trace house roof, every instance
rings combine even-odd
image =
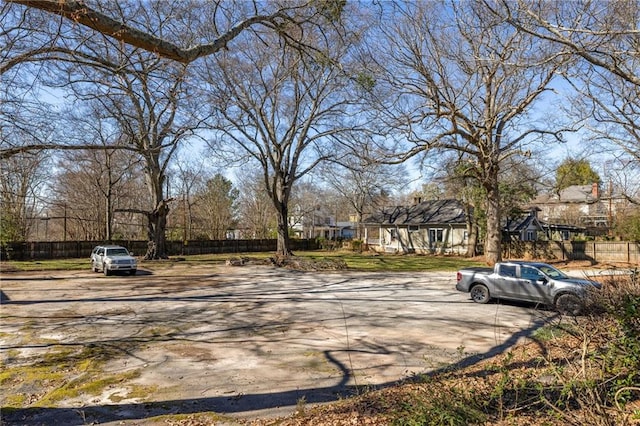
[[[450,200],[437,200],[425,201],[415,205],[409,206],[400,206],[385,208],[364,219],[363,222],[369,224],[392,225],[439,225],[466,224],[466,215],[462,203],[457,200]]]
[[[567,187],[556,193],[546,193],[538,195],[532,202],[531,204],[566,203],[594,203],[598,201],[599,194],[596,188],[595,194],[593,184],[589,185],[574,185]]]
[[[503,229],[511,233],[516,233],[528,228],[533,224],[536,228],[541,229],[543,224],[537,218],[534,214],[528,213],[530,214],[524,214],[519,217],[506,219],[506,223],[503,224]]]
[[[550,223],[539,219],[536,216],[535,211],[540,211],[539,207],[518,217],[508,219],[503,225],[503,230],[512,233],[519,233],[524,229],[528,229],[531,225],[540,230],[564,230],[576,232],[582,232],[586,229],[583,227],[571,225]]]

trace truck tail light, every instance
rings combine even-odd
[[[459,272],[457,272],[457,281],[460,281],[462,278],[462,274]]]

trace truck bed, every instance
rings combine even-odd
[[[460,272],[473,272],[477,273],[480,272],[490,274],[494,272],[493,268],[485,267],[468,267],[460,270]]]

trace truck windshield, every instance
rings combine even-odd
[[[552,278],[557,279],[566,279],[569,277],[561,271],[549,265],[541,265],[539,268],[543,273]]]

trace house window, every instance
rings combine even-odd
[[[397,229],[393,228],[391,229],[389,229],[390,235],[392,241],[397,239],[398,238],[398,234]]]
[[[444,233],[442,229],[430,229],[429,232],[429,241],[432,243],[437,243],[444,242]]]
[[[417,225],[409,225],[408,227],[408,231],[411,232],[418,232],[419,230],[419,226]]]
[[[536,237],[536,234],[534,230],[527,230],[526,235],[525,241],[534,241],[536,240],[535,235]]]
[[[569,231],[564,230],[562,231],[561,232],[562,238],[563,240],[567,240],[571,239],[569,237]]]

